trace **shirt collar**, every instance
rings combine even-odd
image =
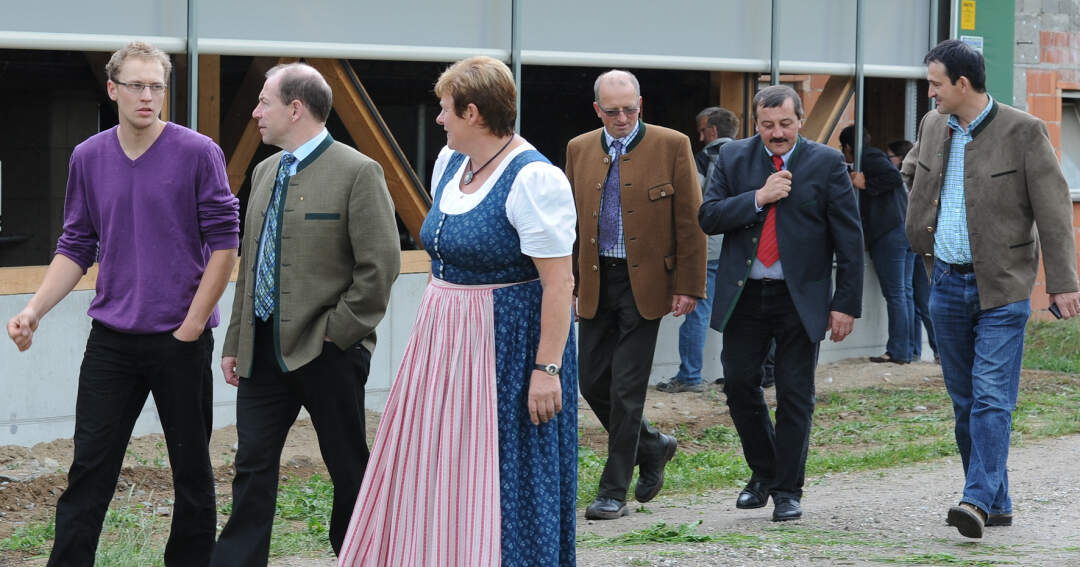
[[[634,129],[626,136],[622,138],[615,138],[607,131],[606,127],[602,129],[603,131],[607,147],[610,149],[613,142],[617,140],[621,142],[623,146],[623,151],[625,151],[630,145],[637,135],[640,129],[640,120],[635,125]]]
[[[290,153],[296,158],[296,162],[299,163],[309,156],[323,141],[329,134],[327,129],[324,127],[317,135],[300,146],[293,152]]]
[[[797,146],[799,142],[800,136],[796,135],[796,142],[789,151],[782,155],[781,157],[784,163],[785,169],[792,154]],[[763,146],[770,157],[774,155],[774,154],[763,142]]]
[[[958,119],[955,114],[950,114],[947,124],[951,130],[965,133],[969,133],[976,129],[982,121],[986,118],[994,104],[994,100],[991,95],[987,92],[988,101],[986,106],[975,119],[971,121],[966,129],[961,127]]]

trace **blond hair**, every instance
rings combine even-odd
[[[165,81],[168,82],[168,78],[172,68],[172,64],[168,54],[156,47],[148,43],[140,41],[134,41],[113,53],[105,67],[106,77],[114,82],[118,80],[118,74],[124,62],[133,57],[137,57],[157,61],[161,64],[164,71]]]

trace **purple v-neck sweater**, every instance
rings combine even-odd
[[[128,159],[120,145],[116,127],[94,135],[76,147],[70,159],[63,232],[55,250],[87,270],[96,260],[99,264],[95,295],[88,312],[90,317],[115,330],[133,333],[159,333],[176,329],[183,322],[212,251],[238,247],[239,224],[238,201],[229,188],[222,150],[208,137],[169,122],[155,142],[137,160]],[[207,324],[208,329],[220,323],[216,306]]]

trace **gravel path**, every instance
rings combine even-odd
[[[747,512],[734,509],[735,490],[727,490],[694,497],[661,497],[627,517],[611,522],[590,522],[579,518],[578,533],[609,537],[649,527],[657,523],[680,524],[702,521],[696,532],[721,538],[719,542],[622,546],[578,546],[579,567],[614,567],[783,566],[962,565],[1080,566],[1080,484],[1075,464],[1080,451],[1080,435],[1014,447],[1009,463],[1015,515],[1015,526],[989,528],[981,541],[964,538],[943,522],[947,508],[958,500],[963,483],[958,457],[879,471],[834,474],[808,480],[803,502],[804,519],[780,525],[769,521],[772,506]],[[276,567],[329,567],[336,564],[328,559],[279,558],[270,564]]]

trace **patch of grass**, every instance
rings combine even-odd
[[[1017,564],[1011,561],[991,560],[982,560],[961,558],[945,553],[938,553],[936,554],[917,554],[898,557],[885,557],[875,558],[878,562],[905,565],[959,566],[972,567],[994,567],[1000,565]]]
[[[1046,370],[1073,373],[1080,373],[1080,319],[1075,318],[1062,321],[1029,321],[1026,331],[1023,366],[1029,369]]]
[[[95,565],[107,565],[111,567],[156,567],[163,566],[164,539],[169,527],[166,519],[155,515],[153,506],[139,502],[133,502],[130,491],[124,504],[112,508],[107,512],[101,537],[95,559]],[[155,532],[162,535],[155,538]]]
[[[679,543],[697,543],[715,541],[714,536],[696,533],[696,528],[701,524],[700,520],[692,523],[676,525],[669,525],[663,522],[655,524],[648,528],[629,532],[612,537],[606,537],[584,534],[578,536],[577,540],[578,546],[587,547],[624,546]]]
[[[41,555],[47,553],[55,536],[55,517],[47,521],[33,522],[16,528],[12,535],[0,541],[0,551],[17,551],[33,555]]]
[[[271,556],[325,554],[331,551],[328,538],[329,522],[333,501],[333,486],[331,482],[315,474],[306,481],[284,481],[279,487],[277,502],[277,517],[274,524],[270,552]]]

